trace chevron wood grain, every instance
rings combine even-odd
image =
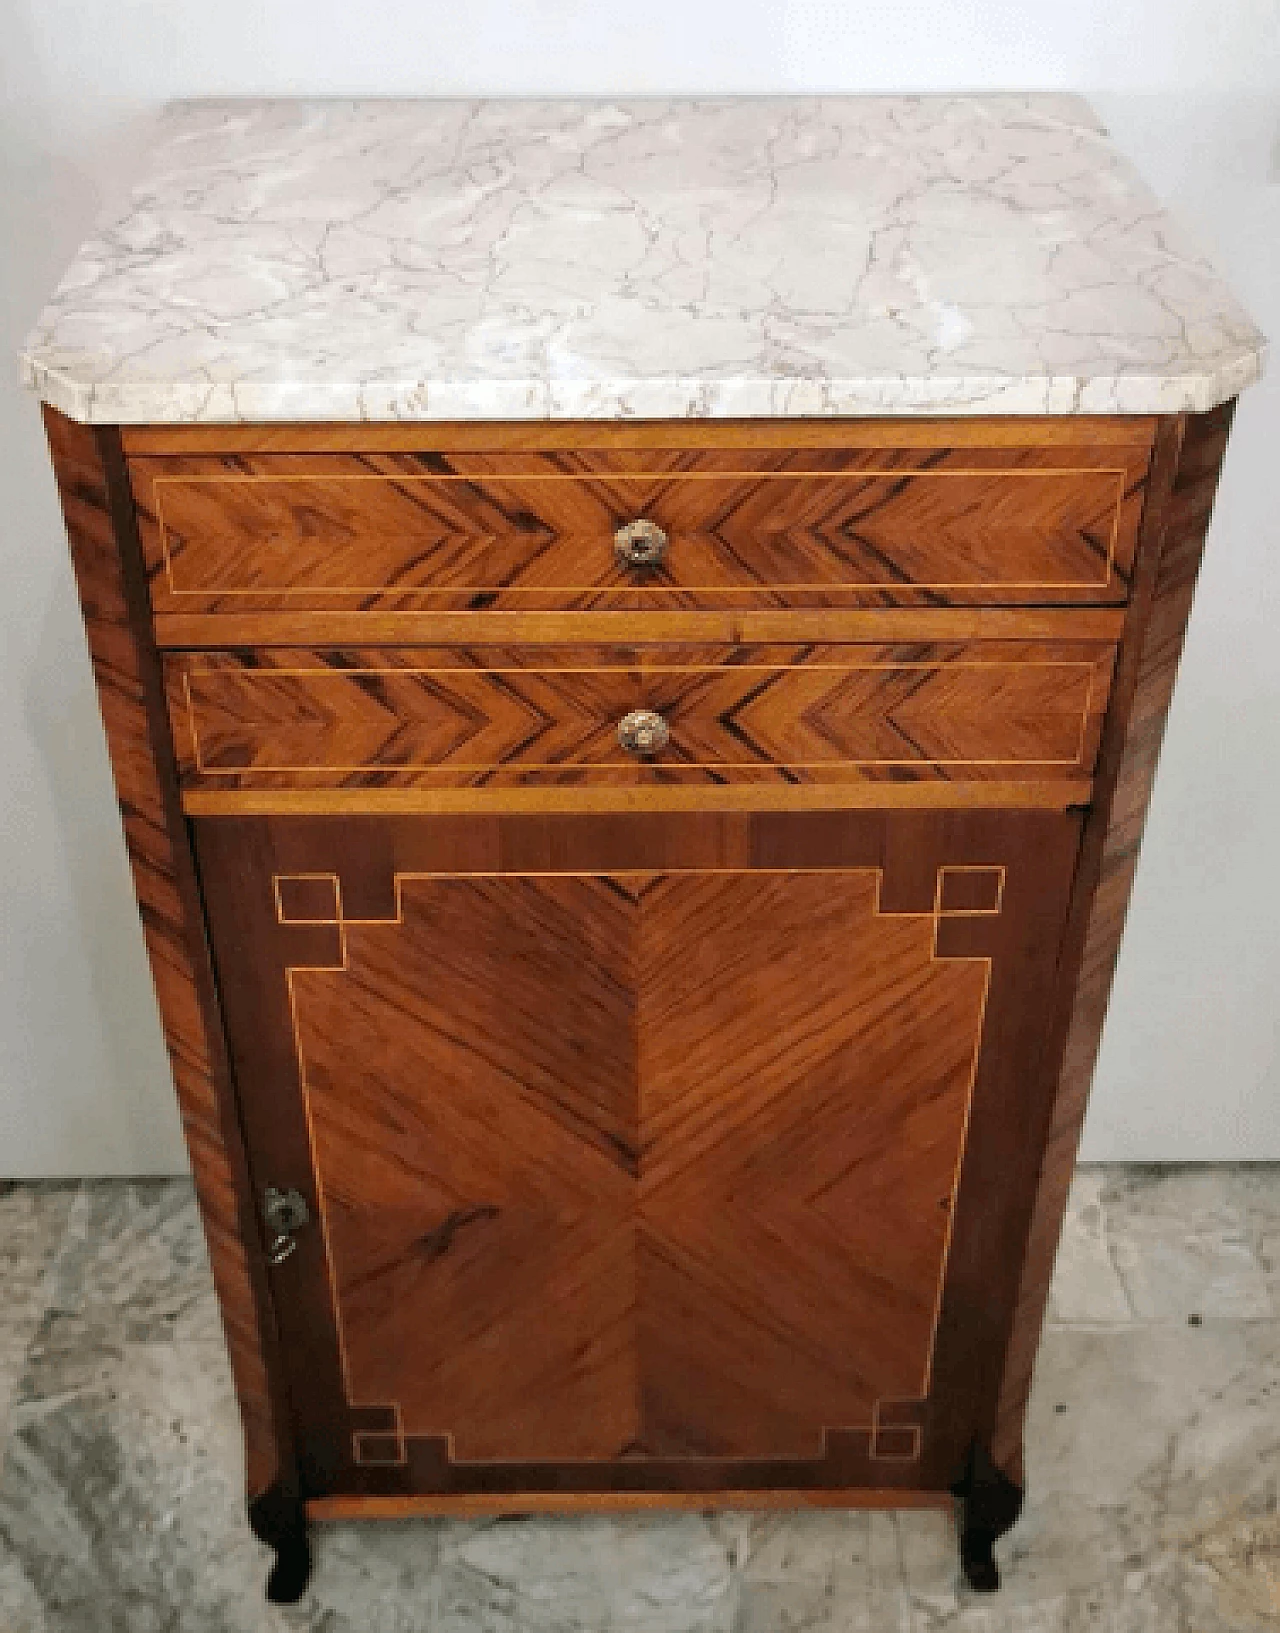
[[[621,787],[748,782],[800,783],[918,779],[1080,778],[1090,773],[1105,709],[1114,648],[1110,642],[986,642],[944,644],[618,648],[456,648],[310,652],[282,648],[230,653],[171,654],[166,660],[169,708],[186,789],[537,787],[595,783]],[[671,730],[669,745],[649,761],[638,761],[617,742],[617,723],[635,708],[660,712]]]
[[[1147,450],[1137,432],[1132,443],[987,448],[935,446],[764,451],[727,447],[674,452],[576,448],[555,453],[347,454],[135,457],[131,471],[157,615],[276,613],[287,641],[287,615],[310,611],[662,610],[1123,602],[1145,487]],[[613,532],[639,516],[661,525],[670,540],[659,570],[640,575],[615,560]]]
[[[171,750],[165,728],[157,657],[149,636],[140,561],[132,584],[128,564],[138,551],[128,510],[123,463],[115,433],[80,426],[46,406],[44,417],[88,639],[139,909],[225,1330],[244,1432],[248,1494],[256,1497],[280,1475],[292,1480],[292,1451],[279,1408],[280,1380],[270,1380],[271,1319],[261,1264],[255,1261],[257,1233],[249,1200],[244,1154],[232,1093],[188,842],[178,805]]]
[[[748,1488],[797,1477],[802,1485],[935,1482],[956,1431],[955,1358],[942,1363],[949,1385],[933,1405],[935,1355],[965,1138],[981,1068],[990,1117],[1027,1063],[998,1017],[1003,1059],[981,1064],[989,1007],[1033,971],[1046,981],[1053,958],[1028,947],[1065,904],[1076,822],[1040,816],[1041,843],[1024,845],[1020,818],[909,818],[910,860],[895,818],[787,819],[753,841],[752,819],[618,822],[377,823],[230,821],[205,824],[199,837],[230,1021],[258,1146],[287,1172],[303,1152],[324,1229],[290,1260],[295,1296],[284,1315],[304,1418],[324,1444],[324,1490],[420,1490],[554,1479],[596,1489],[669,1484],[674,1466],[717,1479],[731,1463]],[[730,861],[745,845],[812,859],[812,867]],[[664,870],[590,867],[630,851],[668,856]]]

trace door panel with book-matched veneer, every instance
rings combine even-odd
[[[316,1496],[681,1491],[943,1489],[993,1407],[1017,1259],[998,1245],[1016,1241],[1031,1187],[1007,1182],[1020,1148],[1038,1137],[1051,1087],[1039,1070],[1040,1032],[1077,850],[1079,818],[1068,814],[899,813],[466,819],[217,818],[194,828],[252,1163],[259,1183],[297,1192],[310,1216],[273,1274],[309,1492]]]

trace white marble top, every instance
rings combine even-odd
[[[1260,376],[1265,341],[1199,249],[1189,245],[1080,99],[1057,94],[753,100],[228,102],[174,105],[161,117],[142,181],[81,251],[30,335],[20,360],[25,381],[67,415],[89,422],[160,422],[1026,413],[1141,413],[1207,410]]]

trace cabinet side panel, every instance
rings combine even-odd
[[[272,1404],[264,1344],[264,1286],[244,1242],[254,1240],[250,1201],[236,1179],[246,1172],[233,1110],[196,883],[173,777],[164,775],[161,762],[167,751],[155,650],[138,629],[138,608],[132,607],[123,553],[133,541],[118,536],[119,504],[127,490],[112,481],[109,469],[114,434],[79,425],[46,407],[44,415],[84,618],[142,924],[220,1303],[245,1434],[247,1487],[252,1498],[280,1474],[280,1416]]]
[[[1113,717],[1104,734],[1097,784],[1098,798],[1090,819],[1072,913],[1076,923],[1064,956],[1063,981],[1070,982],[1059,1035],[1061,1054],[1051,1127],[1044,1152],[1010,1344],[1006,1355],[993,1448],[996,1462],[1020,1479],[1022,1430],[1053,1266],[1132,886],[1152,786],[1234,406],[1231,402],[1205,414],[1166,422],[1157,441],[1135,585],[1132,632],[1122,644],[1113,698]]]

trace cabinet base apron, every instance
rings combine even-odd
[[[278,1552],[268,1586],[268,1597],[274,1603],[293,1603],[305,1589],[311,1571],[306,1523],[441,1518],[463,1519],[525,1515],[732,1510],[785,1510],[798,1508],[893,1509],[941,1509],[954,1513],[961,1570],[971,1589],[992,1592],[1001,1586],[993,1545],[1016,1523],[1023,1506],[1025,1492],[992,1463],[989,1453],[975,1445],[969,1452],[962,1475],[948,1492],[860,1489],[798,1492],[794,1490],[727,1490],[712,1492],[617,1492],[585,1496],[577,1493],[528,1492],[515,1499],[505,1494],[381,1496],[339,1496],[299,1501],[276,1488],[250,1505],[250,1524],[259,1538]]]
[[[477,1518],[510,1515],[545,1515],[650,1511],[783,1510],[807,1508],[886,1509],[955,1509],[954,1493],[888,1489],[856,1488],[844,1490],[722,1490],[711,1492],[667,1492],[621,1491],[591,1494],[547,1492],[524,1493],[519,1495],[474,1493],[461,1495],[339,1496],[309,1499],[304,1503],[307,1520],[322,1523],[330,1521],[423,1518]]]

